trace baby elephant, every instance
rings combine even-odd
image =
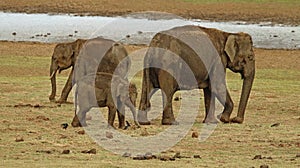
[[[137,119],[136,114],[135,104],[137,96],[137,89],[135,84],[129,83],[129,81],[125,80],[118,76],[107,73],[101,72],[97,72],[97,74],[92,74],[84,76],[83,78],[78,80],[77,84],[77,88],[75,92],[75,115],[72,122],[72,127],[77,127],[86,126],[86,113],[93,107],[108,107],[109,111],[108,118],[108,124],[113,127],[116,112],[118,112],[119,128],[125,127],[125,105],[129,107],[132,112],[135,124],[139,127]],[[79,110],[76,114],[77,103],[79,107]]]

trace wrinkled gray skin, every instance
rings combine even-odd
[[[102,72],[113,73],[118,65],[122,60],[126,58],[122,65],[119,69],[119,72],[114,73],[120,76],[126,78],[127,73],[130,66],[130,59],[126,56],[128,55],[126,50],[121,44],[117,43],[112,40],[101,38],[96,38],[88,40],[83,40],[79,39],[74,42],[70,43],[65,43],[59,44],[55,47],[51,62],[50,71],[52,90],[51,94],[49,97],[50,101],[55,101],[56,89],[56,71],[62,72],[61,71],[72,67],[72,70],[67,81],[63,90],[62,91],[60,99],[55,102],[61,103],[65,103],[73,85],[76,83],[76,78],[79,79],[83,76],[90,73]],[[72,74],[75,73],[75,76]]]
[[[135,106],[137,95],[137,90],[135,85],[126,80],[125,80],[118,76],[102,72],[98,72],[95,79],[93,74],[87,75],[77,82],[77,87],[75,96],[77,97],[76,105],[78,102],[79,110],[77,113],[75,109],[75,115],[72,122],[72,127],[86,126],[86,113],[93,107],[108,107],[109,111],[108,120],[108,124],[113,127],[116,112],[118,112],[119,128],[125,128],[125,105],[131,109],[135,124],[139,127],[139,123],[137,121]],[[114,100],[116,101],[117,107],[115,105]],[[77,105],[74,106],[77,107]]]
[[[181,26],[156,34],[151,41],[150,47],[157,47],[166,49],[181,57],[188,65],[196,78],[199,86],[190,86],[186,85],[186,88],[180,88],[183,90],[196,89],[194,88],[203,89],[204,93],[204,99],[206,112],[206,116],[203,122],[210,123],[215,123],[217,121],[214,115],[214,110],[209,108],[215,106],[214,97],[216,97],[224,106],[224,110],[220,117],[220,120],[225,123],[231,122],[238,123],[242,123],[244,120],[244,116],[246,107],[254,79],[255,71],[255,56],[253,50],[253,43],[250,35],[245,33],[229,33],[214,29],[195,26]],[[216,94],[216,92],[210,88],[211,83],[207,73],[213,74],[214,70],[210,68],[205,67],[203,62],[199,58],[195,51],[181,41],[169,35],[170,34],[181,34],[192,32],[198,35],[190,36],[188,38],[203,38],[198,36],[206,36],[210,39],[218,54],[223,65],[223,73],[228,67],[231,71],[242,74],[243,84],[237,116],[232,119],[230,117],[234,106],[227,88],[226,90],[225,98]],[[143,75],[142,92],[138,116],[139,123],[143,125],[147,125],[151,123],[147,118],[147,112],[150,108],[150,99],[154,92],[160,88],[166,94],[163,97],[164,106],[163,113],[162,124],[167,125],[174,124],[178,124],[174,117],[172,106],[172,98],[174,94],[179,88],[176,80],[165,71],[157,68],[144,68]],[[160,63],[162,67],[168,64],[158,60],[164,60],[164,55],[152,53],[148,51],[143,62],[145,67],[150,67],[156,62]],[[184,72],[180,72],[180,66],[170,70],[181,75],[181,76],[185,76]],[[205,58],[210,57],[209,52],[207,53],[199,53]],[[199,42],[199,47],[205,47],[205,44]],[[171,61],[175,61],[173,65],[177,65],[175,59]],[[221,80],[225,81],[225,77]],[[213,111],[212,114],[208,111]]]
[[[49,96],[49,100],[51,101],[55,101],[56,89],[56,74],[58,70],[59,74],[62,71],[69,68],[72,68],[71,73],[70,71],[69,77],[62,91],[61,96],[56,102],[59,103],[65,103],[67,100],[68,95],[72,88],[72,77],[74,66],[75,63],[81,49],[86,40],[79,39],[75,41],[70,43],[61,43],[56,45],[53,53],[50,68],[50,76],[52,88],[51,95]]]

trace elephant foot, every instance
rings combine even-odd
[[[137,128],[141,128],[140,125],[137,121],[134,121],[135,124]]]
[[[203,123],[210,124],[217,124],[220,122],[215,118],[205,118],[207,119],[203,120]]]
[[[124,129],[125,128],[125,124],[119,124],[119,128],[118,126],[119,129]]]
[[[62,104],[66,103],[68,101],[65,99],[60,98],[59,100],[55,101],[55,103]]]
[[[140,125],[150,125],[151,124],[149,120],[147,118],[147,112],[143,111],[139,111],[137,117],[137,119]]]
[[[242,124],[244,120],[244,118],[239,117],[235,117],[230,120],[232,123],[237,123]]]
[[[72,123],[71,122],[72,127],[83,127],[87,126],[86,122],[84,121],[85,122],[80,122],[77,116],[78,115],[74,116]]]
[[[164,118],[162,121],[162,125],[179,125],[179,121],[178,123],[175,119]]]
[[[221,114],[217,117],[221,119],[219,120],[224,123],[229,123],[230,121],[230,116],[228,114],[224,113]]]
[[[50,103],[51,102],[55,102],[55,97],[51,96],[49,98]]]

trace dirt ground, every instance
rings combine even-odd
[[[51,91],[51,86],[49,78],[49,69],[51,57],[55,44],[32,43],[26,42],[0,42],[0,157],[1,161],[0,167],[141,167],[258,167],[265,165],[272,167],[300,167],[300,79],[300,50],[279,50],[255,49],[256,61],[256,76],[246,111],[246,116],[244,124],[218,124],[212,135],[204,142],[199,142],[197,138],[193,138],[192,134],[199,133],[204,115],[203,97],[201,94],[199,114],[194,125],[187,135],[173,147],[155,156],[166,158],[171,157],[178,153],[182,156],[172,161],[167,159],[136,160],[111,153],[100,146],[80,128],[69,127],[65,129],[61,128],[62,123],[70,123],[74,114],[74,107],[72,103],[59,105],[49,102],[48,97]],[[0,10],[5,11],[35,13],[70,13],[82,15],[103,15],[107,16],[118,15],[147,10],[163,11],[177,14],[186,18],[195,18],[220,21],[239,20],[253,22],[268,21],[296,25],[300,25],[300,4],[296,1],[290,0],[286,2],[271,1],[265,2],[256,1],[247,3],[236,1],[217,3],[217,1],[196,0],[188,2],[181,0],[146,0],[142,1],[130,0],[85,0],[67,0],[63,1],[53,0],[29,0],[23,1],[12,0],[8,1],[0,1]],[[150,126],[144,126],[140,129],[118,130],[132,136],[144,136],[155,135],[169,127],[160,125],[161,116],[157,116]],[[228,86],[235,105],[232,117],[236,115],[242,82],[239,75],[228,71],[227,76]],[[64,71],[57,77],[57,97],[66,82],[69,71]],[[126,46],[130,53],[143,48],[142,46]],[[139,73],[133,81],[137,83],[140,92],[141,75]],[[180,101],[174,101],[175,112],[180,106]],[[142,57],[133,57],[133,61],[141,61]],[[73,103],[73,94],[70,94],[68,101]],[[100,110],[106,115],[108,109],[104,108]],[[191,107],[185,111],[192,111],[194,107]],[[204,3],[193,3],[199,1]]]
[[[195,124],[184,139],[170,149],[156,155],[163,158],[173,157],[178,152],[182,157],[172,161],[163,161],[156,159],[140,161],[114,154],[97,145],[89,135],[82,133],[83,128],[72,128],[62,129],[61,123],[70,123],[74,113],[74,104],[64,104],[60,106],[47,100],[51,90],[48,71],[51,55],[55,44],[51,44],[16,42],[0,42],[0,107],[0,127],[1,165],[5,167],[14,167],[18,164],[22,167],[51,167],[55,166],[66,167],[76,166],[83,167],[156,167],[160,166],[169,167],[258,167],[265,165],[272,167],[300,167],[300,133],[299,129],[300,119],[300,108],[299,104],[300,92],[300,50],[275,50],[255,49],[257,70],[256,77],[246,112],[246,119],[244,124],[219,124],[207,141],[201,143],[196,139],[191,137],[194,132],[199,133],[202,126],[201,122],[204,116],[203,98],[200,102],[200,110]],[[161,115],[154,120],[152,126],[144,126],[140,129],[118,130],[132,136],[141,136],[154,135],[169,127],[160,125]],[[227,79],[229,88],[234,102],[238,101],[242,83],[239,75],[228,72]],[[58,76],[58,96],[67,78],[67,71]],[[127,46],[128,51],[132,52],[142,48],[138,46]],[[96,148],[96,154],[87,154],[82,152]],[[135,79],[140,89],[141,75]],[[174,103],[176,111],[180,105],[180,101]],[[107,109],[102,108],[103,115],[107,113]],[[233,116],[236,114],[237,104],[236,102]],[[73,93],[68,100],[73,102]],[[193,158],[198,154],[202,158]],[[140,60],[137,56],[134,61]],[[192,107],[186,111],[194,110]]]
[[[290,24],[295,25],[299,25],[300,21],[300,3],[296,0],[291,0],[283,1],[277,0],[273,1],[269,0],[253,1],[226,0],[215,1],[201,0],[145,0],[141,1],[133,0],[84,0],[86,1],[78,0],[67,0],[63,1],[57,0],[27,0],[25,1],[13,0],[7,1],[0,1],[0,11],[35,13],[70,13],[82,15],[96,15],[109,16],[122,15],[134,12],[147,11],[161,11],[176,14],[185,18],[194,18],[207,20],[226,21],[237,21],[235,20],[251,22],[268,22]]]

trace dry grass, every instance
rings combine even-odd
[[[75,166],[102,167],[214,167],[258,167],[264,163],[272,167],[300,167],[300,159],[296,157],[300,148],[300,134],[299,130],[300,118],[300,108],[299,104],[300,92],[300,64],[296,64],[300,57],[300,50],[272,50],[256,49],[257,73],[246,114],[246,122],[240,125],[232,124],[219,124],[214,132],[207,141],[201,142],[191,137],[193,131],[199,132],[204,113],[203,105],[201,100],[199,115],[194,126],[187,136],[176,145],[160,155],[172,156],[179,151],[184,156],[200,155],[202,159],[187,158],[164,162],[157,159],[145,161],[138,161],[113,154],[99,146],[86,134],[82,135],[77,133],[83,128],[74,128],[62,129],[60,125],[65,122],[70,123],[74,112],[73,104],[64,104],[60,107],[48,101],[48,95],[50,91],[50,82],[48,76],[48,69],[54,44],[21,43],[1,42],[0,49],[0,68],[0,107],[0,130],[1,134],[0,141],[1,150],[0,155],[2,167],[14,167],[18,165],[24,167],[52,167],[56,166],[65,167]],[[228,83],[234,102],[237,102],[240,94],[241,82],[239,75],[228,72]],[[131,135],[140,136],[145,127],[150,134],[155,134],[168,127],[160,126],[160,117],[150,126],[145,126],[140,130],[121,131]],[[67,77],[67,72],[63,72],[58,78],[58,91],[61,90]],[[80,152],[93,148],[97,149],[97,154],[84,154]],[[33,105],[37,104],[41,107],[13,107],[21,103]],[[141,48],[136,46],[127,46],[130,52]],[[263,159],[253,160],[255,155],[262,155]],[[22,137],[25,141],[19,142],[15,141],[17,137]],[[71,154],[60,154],[66,149],[70,150]],[[275,123],[280,123],[279,127],[269,127]],[[137,75],[136,82],[140,82],[140,75]],[[176,109],[181,102],[175,102]],[[69,100],[73,100],[71,95]]]

